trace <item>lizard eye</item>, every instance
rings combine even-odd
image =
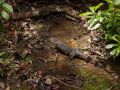
[[[80,47],[78,50],[81,51]]]

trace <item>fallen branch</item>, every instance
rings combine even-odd
[[[16,12],[12,14],[12,19],[15,20],[19,20],[29,18],[37,17],[41,17],[49,15],[53,13],[59,13],[64,14],[66,18],[71,20],[74,21],[80,21],[79,12],[71,7],[66,5],[50,5],[48,6],[40,7],[40,10],[39,8],[37,9],[33,8],[31,11],[19,12],[18,13]]]

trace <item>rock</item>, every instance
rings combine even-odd
[[[0,90],[5,88],[5,84],[1,82],[0,83]]]
[[[47,80],[46,78],[45,84],[50,85],[52,85],[52,81],[49,77]]]

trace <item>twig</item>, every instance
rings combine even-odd
[[[39,57],[35,60],[41,60],[45,62],[47,62],[47,60],[41,57]]]
[[[82,88],[76,86],[70,85],[69,85],[66,83],[60,80],[59,78],[52,76],[52,78],[56,80],[62,84],[68,87],[80,89]]]

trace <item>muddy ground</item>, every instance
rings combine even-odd
[[[104,47],[106,43],[103,37],[101,37],[105,34],[101,31],[88,31],[85,25],[86,20],[79,17],[79,13],[86,9],[89,6],[86,4],[92,4],[92,0],[88,3],[80,1],[77,5],[76,2],[80,0],[75,1],[71,0],[56,1],[48,1],[47,0],[35,1],[26,0],[23,4],[22,0],[16,1],[8,1],[13,4],[16,12],[12,15],[12,19],[8,22],[5,22],[5,32],[1,34],[1,51],[6,50],[10,53],[12,53],[14,57],[14,64],[17,66],[12,70],[8,70],[5,74],[4,80],[2,79],[0,84],[1,90],[108,90],[119,90],[119,88],[114,88],[114,84],[117,85],[116,82],[119,81],[119,76],[118,67],[113,67],[113,62],[109,63],[107,50]],[[49,41],[50,37],[56,38],[64,43],[68,46],[72,48],[78,48],[82,49],[85,54],[90,56],[98,63],[94,64],[88,63],[81,59],[74,59],[72,61],[69,57],[58,51],[54,51],[51,47],[51,43]],[[39,14],[33,14],[33,11],[39,11]],[[80,6],[86,6],[81,8]],[[98,3],[96,1],[94,4]],[[116,65],[116,61],[114,64]],[[118,86],[119,87],[119,83]]]

